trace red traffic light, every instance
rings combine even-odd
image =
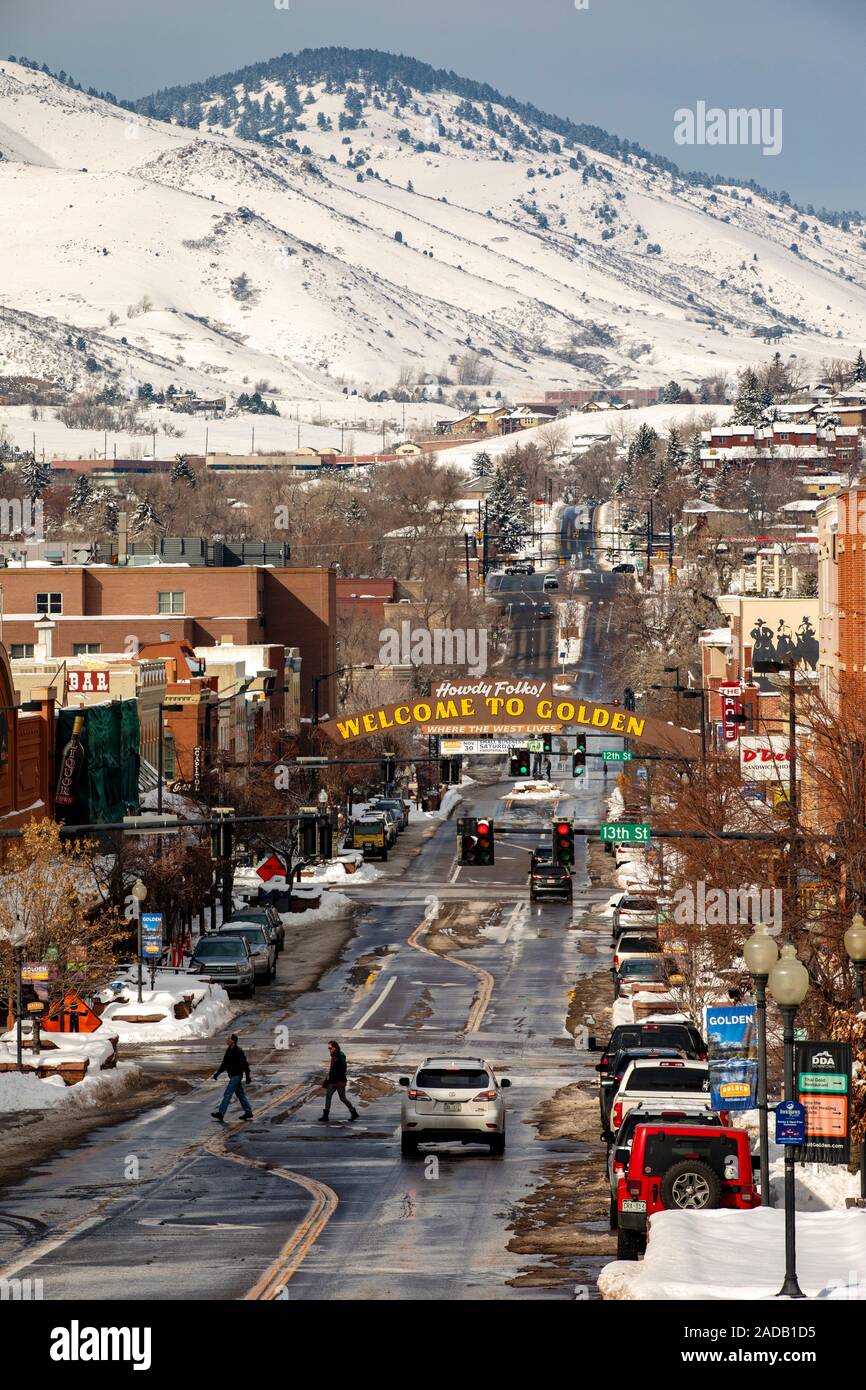
[[[561,836],[567,836],[571,827],[566,823],[561,823],[557,825],[557,833]]]
[[[479,836],[485,836],[489,835],[490,831],[489,823],[485,821],[477,821],[477,832]]]

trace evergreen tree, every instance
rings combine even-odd
[[[171,478],[172,482],[185,481],[189,487],[194,489],[196,486],[196,479],[187,456],[178,454],[176,460],[171,469]]]
[[[767,403],[764,399],[756,374],[752,368],[747,367],[740,376],[737,396],[733,406],[732,424],[757,426],[762,423],[764,418],[764,408]]]
[[[50,484],[51,478],[51,468],[49,464],[37,461],[32,451],[21,454],[19,465],[19,473],[32,502],[41,497],[43,493]]]
[[[496,468],[487,501],[488,525],[497,538],[497,547],[500,552],[508,553],[519,549],[529,529],[527,522],[528,498],[522,468],[517,460],[502,460]]]
[[[82,473],[77,476],[72,491],[69,503],[69,512],[73,518],[80,519],[89,509],[93,501],[91,480],[87,474]]]
[[[681,473],[688,456],[679,436],[679,431],[672,425],[669,431],[665,459],[665,466],[669,476],[674,477]]]
[[[852,379],[853,383],[862,383],[866,382],[866,360],[861,349],[854,364]]]
[[[103,524],[106,530],[110,532],[116,532],[118,523],[119,507],[115,497],[108,495],[102,495],[101,500],[103,507]]]
[[[646,463],[654,458],[658,441],[658,435],[654,429],[646,424],[641,424],[635,436],[629,445],[627,458],[630,467],[639,463]]]
[[[130,522],[130,535],[139,536],[148,530],[161,528],[162,523],[150,502],[145,500],[138,504]]]
[[[700,455],[701,447],[701,439],[700,432],[696,430],[691,439],[688,456],[689,464],[689,474],[690,482],[697,496],[702,500],[707,500],[709,493],[709,481],[703,467]]]
[[[662,401],[668,403],[675,403],[679,401],[682,394],[681,386],[675,380],[671,380],[662,390],[661,397]]]
[[[491,457],[486,450],[481,450],[474,455],[472,461],[478,478],[489,477],[493,472],[493,463]]]
[[[364,524],[368,517],[367,509],[360,503],[357,497],[353,497],[347,510],[347,524],[351,527],[358,528]]]

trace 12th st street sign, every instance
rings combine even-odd
[[[602,753],[602,758],[604,762],[613,763],[622,763],[631,761],[634,758],[632,752],[628,750],[619,750],[605,749]]]
[[[649,843],[651,838],[650,825],[646,823],[631,823],[609,822],[600,824],[600,838],[604,841],[611,841],[619,843]]]

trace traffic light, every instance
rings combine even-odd
[[[530,755],[529,750],[522,748],[510,750],[510,775],[513,777],[528,777],[530,774]]]
[[[386,789],[392,785],[395,779],[396,771],[396,762],[394,754],[388,753],[383,756],[382,763],[382,779]]]
[[[582,733],[577,735],[575,749],[573,753],[572,768],[572,775],[576,778],[581,777],[585,774],[586,760],[586,735]]]
[[[227,861],[232,858],[234,833],[233,808],[215,807],[212,810],[211,837],[211,858],[218,861]]]
[[[459,865],[487,866],[492,865],[495,859],[494,838],[494,825],[492,819],[486,818],[462,817],[457,820],[457,857]]]
[[[549,755],[552,751],[552,737],[549,733],[542,735],[542,752]]]
[[[318,807],[307,807],[299,809],[299,825],[298,829],[299,851],[304,859],[312,859],[316,856],[318,845],[317,827],[318,813]]]
[[[623,702],[625,709],[633,711],[635,710],[635,691],[630,687],[626,687],[624,690],[624,695]]]
[[[568,818],[557,818],[553,824],[553,847],[554,863],[568,865],[574,864],[574,832],[572,820]]]
[[[459,785],[462,777],[462,757],[458,755],[440,759],[440,783],[446,786]]]
[[[481,866],[493,865],[495,856],[494,845],[494,825],[492,819],[479,819],[476,826],[477,840],[475,863]]]

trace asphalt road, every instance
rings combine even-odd
[[[234,1025],[253,1064],[253,1122],[218,1128],[210,1117],[222,1087],[208,1078],[222,1052],[219,1039],[148,1048],[148,1070],[171,1078],[177,1089],[169,1103],[89,1133],[83,1140],[53,1154],[0,1192],[0,1277],[42,1277],[45,1299],[474,1299],[575,1297],[569,1278],[539,1286],[525,1275],[534,1258],[508,1250],[515,1209],[543,1185],[550,1161],[573,1166],[575,1185],[590,1155],[586,1145],[539,1138],[539,1106],[575,1080],[591,1081],[595,1055],[579,1050],[565,1025],[572,990],[610,964],[606,935],[587,929],[587,911],[608,891],[589,887],[585,840],[578,839],[574,904],[529,904],[527,886],[528,852],[550,821],[550,806],[506,813],[502,799],[510,787],[489,766],[465,792],[464,808],[516,826],[498,833],[492,871],[457,867],[454,821],[409,829],[376,882],[354,890],[359,912],[355,937],[315,990],[290,1003],[280,982],[290,978],[291,961],[281,957],[278,980]],[[444,1145],[404,1160],[399,1152],[399,1076],[435,1054],[484,1057],[510,1079],[507,1154],[495,1159],[482,1148]],[[587,576],[590,613],[575,694],[603,697],[604,633],[610,581]],[[336,1101],[329,1127],[318,1124],[328,1037],[342,1039],[362,1117],[351,1125]],[[565,794],[559,809],[582,819],[599,817],[606,783],[596,759],[576,789],[567,759],[555,757],[553,774]],[[515,633],[521,672],[550,675],[554,624],[532,623],[529,611]],[[584,1262],[572,1271],[575,1280],[591,1280],[595,1270]],[[615,741],[590,734],[590,752]],[[538,597],[542,578],[521,591]]]

